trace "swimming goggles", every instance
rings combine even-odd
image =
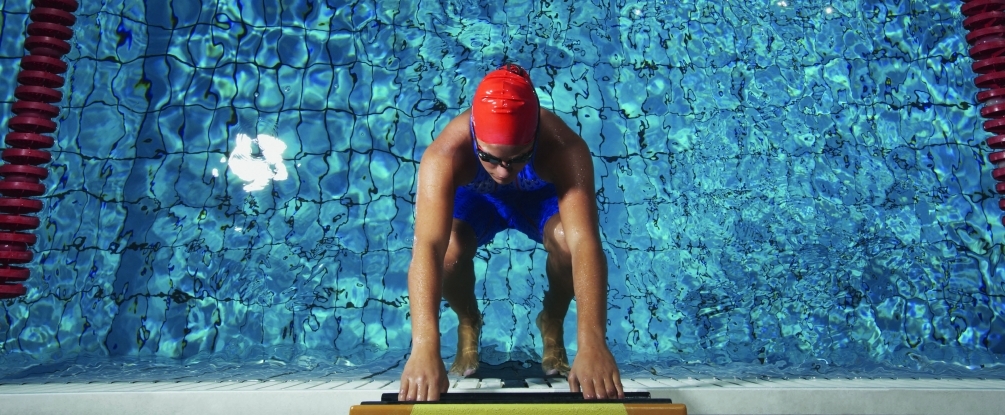
[[[509,169],[514,165],[528,162],[533,156],[536,149],[536,144],[540,123],[539,121],[535,131],[534,144],[532,148],[527,152],[509,159],[505,160],[485,152],[478,146],[476,137],[473,126],[473,116],[469,121],[470,134],[475,144],[476,153],[480,160],[495,165],[501,165],[505,168]]]

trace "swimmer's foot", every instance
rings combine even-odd
[[[479,366],[479,338],[481,322],[477,321],[467,323],[463,322],[458,325],[458,339],[457,354],[453,363],[449,373],[466,377],[475,373]]]
[[[546,376],[551,376],[556,375],[567,376],[570,371],[567,354],[564,345],[564,330],[562,321],[546,318],[543,310],[538,316],[536,320],[537,325],[542,335],[543,346],[542,363],[542,368]]]

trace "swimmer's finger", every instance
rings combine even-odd
[[[607,379],[602,378],[598,378],[592,382],[593,384],[595,394],[595,398],[600,399],[608,399],[612,397],[608,393],[609,388],[608,387],[611,381]]]
[[[587,379],[579,383],[584,399],[596,399],[598,396],[598,389],[595,384],[595,381],[591,379]]]
[[[427,386],[426,395],[426,401],[438,401],[440,397],[440,385],[433,382],[429,382]]]
[[[415,381],[409,380],[407,388],[405,390],[405,401],[416,401],[418,394],[418,387]]]
[[[613,373],[614,390],[614,394],[609,392],[612,398],[616,397],[618,399],[624,399],[625,396],[624,393],[623,385],[618,372]]]
[[[567,379],[569,386],[571,394],[572,393],[580,392],[582,390],[581,389],[578,378],[573,374],[570,374]]]

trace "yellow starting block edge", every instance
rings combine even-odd
[[[527,404],[517,403],[495,404],[457,403],[433,403],[431,404],[381,404],[355,405],[350,408],[350,415],[411,415],[434,414],[457,415],[500,414],[576,414],[581,413],[621,415],[688,415],[685,404],[659,403],[583,403]]]

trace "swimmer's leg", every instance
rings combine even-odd
[[[466,376],[473,374],[479,366],[479,339],[482,322],[474,292],[475,279],[473,261],[477,246],[476,234],[469,225],[462,220],[454,219],[444,262],[444,271],[442,285],[443,296],[457,316],[459,321],[457,333],[458,337],[457,354],[449,372],[459,375]]]
[[[555,213],[544,225],[543,240],[545,248],[548,253],[546,265],[546,269],[549,282],[549,290],[545,293],[542,312],[538,316],[536,320],[537,325],[541,332],[543,341],[542,368],[547,375],[568,375],[570,368],[564,341],[564,332],[563,325],[569,306],[574,295],[571,254],[570,250],[567,244],[559,213]]]

